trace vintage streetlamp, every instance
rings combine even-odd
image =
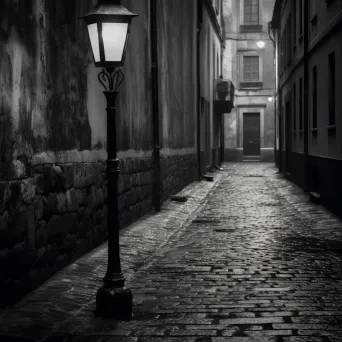
[[[132,20],[137,15],[127,10],[119,0],[101,0],[91,12],[82,17],[87,25],[95,66],[103,68],[97,77],[105,89],[104,93],[107,103],[107,152],[108,156],[107,163],[108,201],[107,227],[108,231],[108,261],[104,284],[98,291],[96,297],[96,309],[99,314],[124,319],[132,316],[132,292],[124,287],[125,279],[121,269],[119,245],[118,187],[119,165],[116,148],[116,99],[118,94],[117,90],[124,78],[121,68],[124,64],[127,46]]]

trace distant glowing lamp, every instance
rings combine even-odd
[[[271,102],[273,101],[273,97],[268,97],[268,101]]]
[[[260,49],[263,48],[264,48],[265,44],[265,42],[263,41],[259,41],[256,43],[257,45]]]

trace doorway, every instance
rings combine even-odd
[[[243,113],[243,156],[260,156],[260,113]]]

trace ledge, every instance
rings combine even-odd
[[[336,125],[330,125],[325,128],[327,128],[328,136],[331,137],[335,137],[336,135]]]
[[[326,127],[328,131],[336,131],[336,125],[329,125]]]

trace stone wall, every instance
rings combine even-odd
[[[153,167],[151,158],[132,158],[121,161],[120,166],[119,191],[119,203],[120,223],[120,227],[127,226],[143,215],[152,210],[152,189]]]
[[[35,166],[32,170],[32,177],[6,182],[0,182],[0,264],[2,269],[0,283],[0,306],[10,304],[40,284],[57,271],[79,257],[105,240],[107,235],[107,209],[106,164],[103,162],[93,163],[48,164]],[[120,164],[121,173],[119,183],[119,207],[121,228],[129,224],[152,209],[152,204],[152,163],[150,159],[140,159],[125,159]]]
[[[171,195],[175,194],[181,190],[184,187],[195,180],[196,180],[197,170],[197,158],[196,154],[188,154],[186,155],[162,156],[161,161],[161,168],[162,190],[162,200],[166,199]]]

